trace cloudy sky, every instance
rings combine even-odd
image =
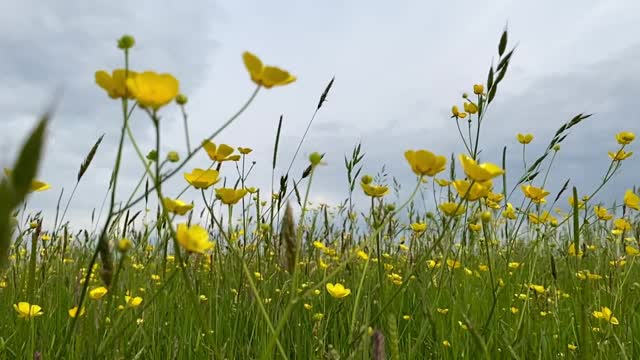
[[[30,0],[0,3],[0,106],[2,110],[0,141],[0,166],[10,166],[20,143],[39,115],[57,94],[62,96],[49,131],[45,160],[38,177],[51,183],[54,189],[31,197],[30,206],[52,216],[61,188],[69,195],[82,159],[95,140],[104,133],[104,141],[73,202],[68,217],[77,224],[88,224],[92,209],[99,207],[106,192],[121,123],[119,105],[94,84],[94,71],[122,67],[122,56],[114,44],[124,32],[135,36],[137,43],[131,54],[131,68],[173,73],[180,81],[181,91],[188,95],[192,141],[196,143],[223,123],[250,95],[254,88],[241,62],[241,52],[249,49],[268,63],[286,68],[299,78],[293,85],[262,91],[249,109],[216,141],[256,149],[250,157],[258,163],[249,185],[270,187],[271,155],[278,117],[285,116],[277,177],[285,170],[325,86],[333,75],[337,79],[328,100],[316,119],[293,169],[296,177],[306,165],[307,155],[314,151],[325,152],[327,165],[319,170],[312,189],[313,200],[336,204],[347,194],[343,158],[357,142],[363,143],[365,172],[375,174],[383,168],[409,189],[414,179],[403,157],[404,150],[423,148],[442,154],[460,153],[464,150],[449,114],[451,105],[462,103],[461,94],[485,79],[504,26],[508,26],[511,44],[518,46],[483,131],[483,160],[499,162],[504,144],[510,149],[508,173],[513,178],[520,176],[521,162],[516,132],[532,132],[536,137],[529,151],[532,160],[548,143],[556,129],[578,112],[595,114],[572,132],[562,147],[550,177],[549,190],[556,193],[567,178],[586,194],[596,187],[608,165],[607,151],[617,148],[613,135],[622,129],[640,133],[637,105],[640,85],[640,2],[634,0],[602,1],[458,1],[438,2],[338,1],[169,2],[147,1],[61,1],[47,2]],[[163,150],[186,152],[181,119],[175,106],[162,109]],[[143,171],[131,145],[126,145],[119,197],[129,195]],[[637,184],[640,162],[632,158],[603,194],[620,199],[626,188]],[[152,148],[152,125],[141,111],[133,116],[133,130],[145,152]],[[186,168],[208,166],[206,155],[198,154]],[[167,193],[174,196],[184,183],[176,176]],[[197,192],[188,192],[183,200],[198,200]]]

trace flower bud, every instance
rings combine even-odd
[[[167,153],[167,160],[174,163],[179,161],[180,159],[178,152],[174,151],[171,151]]]
[[[369,175],[363,175],[361,179],[361,183],[367,185],[365,184],[370,184],[373,180],[371,176]]]
[[[481,214],[481,220],[483,223],[487,223],[491,221],[492,217],[492,213],[489,211],[483,211]]]
[[[313,152],[309,157],[309,160],[313,166],[317,166],[321,161],[323,157],[323,155],[317,152]]]
[[[124,50],[132,48],[135,44],[135,40],[133,36],[129,35],[123,35],[118,41],[118,48]]]
[[[158,160],[158,155],[156,151],[155,150],[151,150],[147,155],[146,158],[151,161],[155,161],[154,162]]]
[[[188,102],[188,98],[186,95],[182,94],[178,94],[175,99],[175,100],[178,105],[184,105]]]
[[[484,86],[481,84],[476,84],[472,86],[474,87],[473,88],[474,94],[479,95],[483,94],[484,90]]]

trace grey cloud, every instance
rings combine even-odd
[[[131,67],[173,73],[180,79],[183,90],[198,87],[202,74],[206,72],[210,55],[217,45],[209,35],[211,31],[211,20],[215,18],[215,4],[207,1],[192,2],[187,5],[176,3],[161,5],[153,1],[135,2],[99,2],[67,1],[48,3],[25,1],[3,4],[3,35],[0,39],[3,55],[0,59],[0,80],[3,84],[0,99],[6,126],[11,130],[0,135],[3,150],[9,150],[7,155],[0,157],[3,165],[8,166],[14,158],[16,149],[39,115],[49,104],[59,88],[63,95],[53,118],[40,177],[52,184],[53,190],[32,195],[31,207],[44,209],[52,217],[60,190],[65,187],[65,200],[71,190],[81,161],[99,136],[105,132],[105,138],[73,202],[70,215],[86,224],[92,208],[98,207],[107,188],[120,130],[121,118],[119,103],[110,99],[94,83],[94,72],[99,69],[110,69],[124,66],[122,52],[116,48],[116,40],[124,33],[132,33],[138,42],[131,52]],[[133,189],[140,173],[140,164],[130,145],[127,145],[120,180],[123,192]],[[150,122],[140,113],[135,115],[130,124],[145,152],[151,147]],[[189,31],[183,29],[187,23]]]
[[[640,133],[639,122],[634,120],[634,94],[638,94],[640,49],[633,37],[638,31],[635,1],[605,2],[589,5],[575,0],[566,4],[506,2],[482,9],[478,15],[463,10],[476,3],[436,5],[417,3],[392,6],[382,2],[298,5],[285,8],[269,3],[226,3],[223,10],[205,1],[169,4],[150,1],[89,3],[76,0],[39,4],[35,0],[0,4],[0,45],[4,55],[0,59],[0,106],[3,110],[3,125],[12,130],[0,135],[1,163],[8,165],[19,142],[60,85],[65,93],[53,122],[42,177],[53,184],[55,190],[32,197],[32,207],[52,212],[61,186],[69,192],[83,156],[102,132],[107,135],[71,207],[70,217],[86,224],[92,208],[100,206],[111,169],[120,127],[119,106],[92,83],[94,70],[121,67],[122,57],[114,42],[123,32],[134,34],[138,42],[132,54],[132,68],[172,72],[180,79],[183,91],[189,95],[192,142],[200,141],[237,108],[253,89],[238,57],[242,49],[253,49],[268,62],[285,66],[299,75],[299,81],[289,87],[264,91],[246,113],[217,139],[235,146],[250,146],[256,150],[250,157],[258,162],[250,183],[269,188],[273,141],[278,115],[286,114],[276,179],[286,168],[321,92],[331,75],[336,74],[335,86],[314,124],[293,169],[297,177],[306,165],[306,158],[311,151],[327,152],[328,166],[318,169],[311,195],[335,203],[347,195],[343,158],[359,140],[363,142],[365,173],[376,173],[383,166],[408,189],[414,180],[402,155],[407,148],[425,148],[444,155],[463,151],[449,115],[450,104],[462,102],[457,96],[471,84],[484,78],[500,31],[508,19],[512,40],[521,44],[483,132],[484,160],[499,162],[503,143],[513,150],[507,169],[520,169],[519,147],[514,138],[516,132],[534,132],[537,138],[527,151],[533,156],[541,151],[559,125],[578,112],[592,112],[596,115],[574,130],[560,152],[550,188],[557,191],[564,179],[570,177],[580,189],[592,187],[607,161],[606,151],[615,149],[614,134],[621,129]],[[163,110],[163,150],[184,150],[180,117],[174,107]],[[134,187],[143,171],[130,145],[126,145],[121,182],[122,197]],[[625,187],[633,186],[639,163],[632,158],[604,195],[620,197]],[[145,152],[152,147],[150,125],[143,113],[135,113],[132,128]],[[207,156],[200,154],[187,167],[203,166]],[[171,192],[184,183],[179,175],[167,185]],[[199,201],[199,194],[189,191],[184,199]],[[567,31],[567,17],[580,19]],[[454,17],[460,26],[449,26]]]
[[[607,152],[619,148],[613,136],[620,131],[633,131],[640,135],[640,122],[634,120],[635,94],[640,93],[640,70],[638,64],[629,64],[627,60],[640,56],[640,46],[633,46],[618,54],[612,54],[610,58],[570,73],[554,74],[531,83],[529,87],[517,93],[508,90],[502,91],[486,119],[481,136],[484,145],[483,160],[500,163],[503,144],[508,146],[507,168],[509,172],[508,183],[513,185],[522,172],[521,147],[515,140],[516,133],[532,132],[537,137],[527,149],[529,165],[541,154],[555,132],[562,124],[581,112],[595,114],[572,130],[563,144],[553,166],[547,187],[554,192],[559,191],[564,181],[570,178],[581,194],[589,193],[597,187],[609,164]],[[312,133],[302,152],[327,151],[328,168],[319,170],[321,180],[314,183],[314,189],[327,197],[339,199],[346,194],[346,183],[342,161],[344,155],[349,154],[353,145],[360,139],[363,143],[365,173],[376,173],[384,163],[389,173],[397,177],[404,184],[413,184],[414,178],[403,158],[403,150],[411,148],[425,148],[441,154],[460,153],[464,150],[452,120],[436,111],[428,115],[432,118],[446,119],[447,125],[431,124],[410,131],[398,125],[398,121],[390,119],[384,131],[370,131],[335,134]],[[622,169],[596,200],[620,199],[624,191],[637,183],[640,165],[633,157],[624,163]],[[540,174],[537,184],[541,182],[544,174]],[[508,75],[503,83],[508,84],[510,80]]]

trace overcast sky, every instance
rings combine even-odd
[[[173,73],[180,81],[181,92],[187,94],[192,140],[195,144],[218,127],[248,98],[254,88],[241,61],[241,52],[249,49],[268,63],[286,68],[299,78],[293,85],[262,91],[244,115],[215,141],[256,149],[249,157],[258,163],[249,184],[269,188],[271,156],[278,116],[285,115],[277,177],[285,170],[322,91],[333,75],[336,79],[328,101],[317,117],[294,168],[296,178],[307,163],[306,157],[313,151],[326,152],[326,166],[319,170],[312,189],[313,200],[336,204],[347,194],[343,158],[358,141],[363,143],[365,172],[375,174],[383,167],[409,189],[415,181],[403,157],[404,150],[423,148],[445,155],[464,152],[453,121],[449,118],[451,105],[462,104],[461,93],[485,80],[503,28],[508,25],[511,45],[519,45],[484,126],[484,160],[499,163],[503,145],[510,147],[510,176],[520,176],[520,146],[515,139],[516,132],[532,132],[536,137],[529,150],[531,161],[546,146],[557,128],[579,112],[595,114],[574,130],[561,148],[548,188],[555,194],[567,178],[586,194],[595,188],[608,165],[607,151],[617,149],[614,134],[625,129],[640,134],[637,99],[640,94],[640,2],[635,0],[569,1],[456,1],[440,2],[336,1],[170,2],[146,1],[26,1],[0,3],[0,105],[2,113],[0,140],[0,166],[11,166],[17,148],[39,115],[59,90],[63,94],[51,126],[40,178],[52,184],[52,190],[31,196],[30,208],[44,210],[46,216],[53,216],[60,189],[70,194],[81,161],[96,139],[105,132],[105,139],[77,193],[69,213],[72,222],[87,225],[93,208],[99,208],[108,185],[121,123],[119,103],[108,98],[94,83],[94,71],[122,67],[122,55],[116,47],[116,39],[126,32],[135,36],[137,44],[131,53],[131,68]],[[163,151],[174,150],[185,153],[182,122],[175,105],[162,110]],[[638,183],[640,153],[633,156],[603,194],[620,200],[625,189]],[[123,198],[134,188],[143,170],[131,146],[127,144],[120,183]],[[133,115],[133,130],[145,152],[152,148],[152,125],[141,111]],[[185,169],[208,166],[206,155],[200,153]],[[166,192],[174,196],[185,182],[177,177]],[[199,199],[199,194],[191,190],[182,198],[187,201]],[[226,175],[233,176],[230,166]]]

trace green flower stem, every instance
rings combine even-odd
[[[371,259],[367,258],[360,280],[356,294],[355,301],[352,313],[349,334],[349,343],[351,343],[353,339],[353,335],[355,331],[356,318],[357,316],[359,306],[365,279],[369,265]]]
[[[174,243],[176,257],[180,265],[181,271],[186,284],[190,299],[194,303],[194,307],[196,311],[200,312],[197,295],[195,291],[187,270],[186,265],[182,257],[174,228],[165,205],[162,199],[164,198],[161,187],[162,183],[161,178],[159,161],[155,160],[155,166],[154,187],[156,191],[159,205],[161,206],[162,214],[163,219],[169,230]],[[151,115],[155,126],[156,144],[156,152],[159,159],[160,155],[160,137],[159,120],[155,111]],[[207,328],[204,322],[203,316],[197,316],[203,329]]]
[[[185,139],[188,153],[191,153],[191,148],[189,132],[188,123],[188,116],[185,109],[184,105],[180,105],[181,113],[183,118],[183,122],[185,135]]]
[[[115,198],[117,186],[117,180],[120,168],[125,131],[129,120],[128,103],[127,96],[122,97],[122,106],[123,120],[114,167],[112,175],[111,198],[107,218],[103,229],[99,237],[98,244],[91,259],[87,268],[87,272],[78,303],[78,309],[82,308],[87,292],[93,267],[101,250],[104,252],[108,251],[108,243],[107,234],[112,217],[114,216]],[[71,324],[66,333],[59,349],[56,354],[55,358],[63,358],[68,345],[70,341],[71,335],[74,331],[79,317],[75,317],[71,319]],[[128,65],[129,61],[128,56],[128,49],[124,49],[125,59],[125,74],[128,74]]]

